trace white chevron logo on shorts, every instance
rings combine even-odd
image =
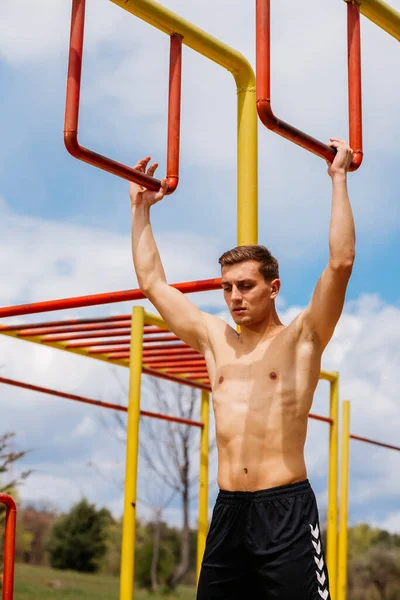
[[[326,575],[324,571],[324,558],[322,554],[322,549],[321,542],[319,538],[320,535],[318,522],[314,528],[310,523],[311,534],[314,539],[311,539],[312,544],[315,552],[314,559],[318,569],[316,573],[317,580],[319,585],[318,590],[319,595],[323,600],[327,600],[329,595],[328,587],[325,587],[326,581]]]
[[[314,540],[312,540],[312,542],[317,554],[320,555],[321,553],[321,544],[319,540],[318,543],[314,542]]]
[[[319,536],[319,532],[318,523],[315,528],[315,529],[313,528],[311,524],[310,523],[311,532],[314,538],[315,537],[317,540]]]
[[[314,556],[314,559],[316,563],[319,570],[322,570],[324,565],[324,561],[322,556],[319,560],[318,558]]]

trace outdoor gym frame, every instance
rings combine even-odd
[[[257,243],[258,236],[257,229],[257,115],[255,97],[255,76],[249,62],[240,54],[152,0],[110,0],[115,4],[137,16],[170,36],[171,40],[168,130],[167,173],[170,192],[177,188],[179,174],[180,108],[182,43],[229,70],[235,79],[238,99],[237,174],[237,245]],[[179,355],[174,364],[172,349],[164,362],[148,362],[148,366],[139,369],[138,356],[145,362],[149,357],[131,334],[129,359],[125,343],[111,359],[92,341],[90,353],[77,339],[69,341],[70,348],[63,339],[46,343],[52,346],[130,367],[131,373],[128,412],[129,434],[133,442],[127,451],[127,461],[137,470],[134,447],[138,440],[140,408],[140,380],[142,372],[203,389],[202,419],[204,424],[209,387],[202,365],[189,360],[187,349],[179,348],[185,356]],[[65,126],[65,142],[69,151],[76,157],[127,179],[155,188],[159,182],[118,163],[80,146],[78,139],[78,126],[83,40],[85,0],[73,0],[72,9],[69,72],[68,78]],[[395,38],[400,41],[400,14],[381,0],[345,0],[348,4],[349,78],[349,113],[350,141],[356,153],[353,169],[360,165],[362,159],[360,55],[359,50],[359,11]],[[261,73],[257,95],[260,118],[278,132],[311,151],[328,158],[333,156],[331,148],[273,117],[270,103],[269,58],[269,0],[258,0],[258,9],[263,11],[258,33],[257,60]],[[331,578],[331,597],[336,600],[337,568],[337,525],[338,373],[322,373],[321,377],[330,381],[330,418],[324,418],[330,425],[330,449],[328,491],[328,528],[327,563]],[[139,290],[124,291],[0,308],[0,317],[5,317],[139,299],[145,296]],[[123,566],[121,574],[121,599],[127,600],[133,583],[133,561],[130,565],[132,548],[129,541],[131,533],[124,532]],[[220,279],[174,285],[184,293],[217,289],[220,285]],[[135,307],[130,329],[143,341],[145,313],[141,307]],[[131,470],[125,505],[136,497],[136,481]],[[203,516],[199,526],[199,548],[205,543],[207,519]],[[18,337],[16,330],[5,326],[0,332]],[[135,506],[128,506],[130,524],[134,522]],[[346,541],[344,528],[339,538],[342,550]],[[30,339],[43,344],[42,334]],[[11,556],[11,545],[6,552],[8,562]],[[207,493],[204,481],[202,501]],[[200,539],[200,525],[204,528]],[[103,349],[109,345],[103,340]],[[259,55],[266,50],[268,56]],[[79,322],[71,319],[70,324]]]

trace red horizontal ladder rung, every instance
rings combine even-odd
[[[142,185],[151,190],[156,191],[161,187],[161,181],[123,164],[106,157],[80,145],[78,141],[78,128],[81,82],[86,0],[72,0],[70,40],[66,103],[64,130],[64,140],[66,148],[71,155],[80,160],[132,182]],[[181,103],[182,38],[178,35],[170,35],[170,42],[169,107],[168,112],[167,172],[168,194],[174,192],[179,182],[180,123]]]
[[[272,111],[271,98],[271,46],[270,42],[271,22],[271,0],[256,0],[256,98],[258,115],[265,126],[279,135],[329,161],[333,161],[336,151],[329,146],[276,117]],[[353,161],[350,167],[351,172],[358,169],[363,159],[362,138],[362,105],[361,72],[360,12],[360,7],[354,2],[348,2],[347,7],[348,67],[349,141],[354,153]]]

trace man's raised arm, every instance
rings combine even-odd
[[[331,145],[338,151],[332,163],[329,163],[328,173],[332,180],[332,206],[329,239],[329,246],[330,254],[328,264],[318,282],[309,305],[303,314],[305,326],[316,333],[323,349],[331,338],[342,311],[348,282],[351,274],[355,256],[355,230],[353,216],[347,189],[347,173],[353,157],[353,152],[347,143],[331,137]]]
[[[164,270],[153,234],[150,221],[150,210],[152,206],[163,198],[167,190],[167,181],[163,178],[159,192],[152,192],[134,183],[130,183],[130,194],[132,213],[132,251],[134,264],[140,289],[158,310],[161,316],[172,331],[186,343],[204,354],[208,341],[206,317],[194,304],[179,291],[169,286],[167,282]],[[134,168],[145,173],[150,158],[142,159]],[[147,170],[148,175],[153,176],[158,164],[154,163]]]

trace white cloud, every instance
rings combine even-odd
[[[97,424],[90,416],[85,416],[74,429],[71,434],[73,437],[77,437],[92,436],[96,433],[97,429]]]
[[[0,269],[9,272],[0,289],[0,304],[5,305],[14,304],[20,301],[63,298],[107,291],[137,288],[137,281],[134,271],[131,255],[130,236],[85,227],[72,223],[41,219],[14,214],[3,201],[0,205]],[[217,258],[218,254],[217,241],[206,234],[188,234],[178,231],[166,231],[156,236],[162,255],[168,279],[171,283],[218,277]],[[211,304],[221,304],[220,294],[212,293],[202,297],[202,301]],[[11,255],[15,268],[8,270]],[[125,306],[124,311],[130,310]]]

